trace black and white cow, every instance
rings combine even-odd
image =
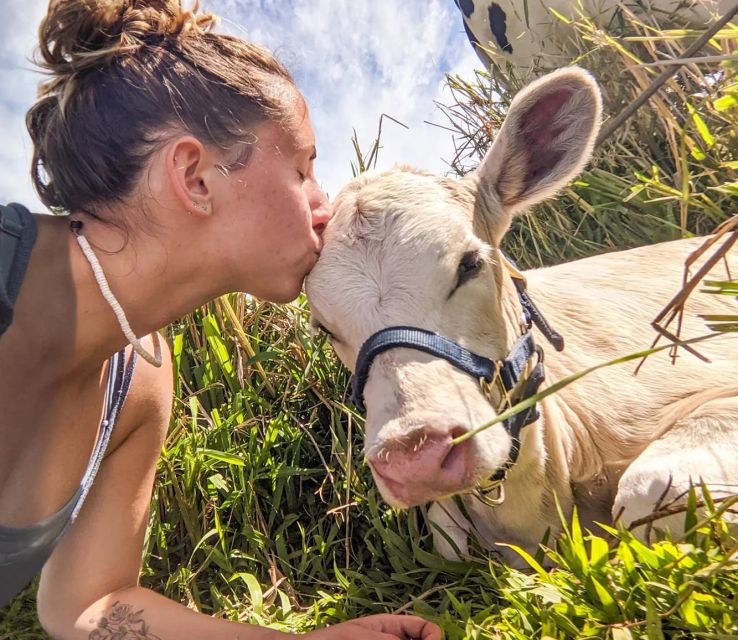
[[[669,25],[689,25],[696,27],[703,25],[714,15],[722,15],[732,0],[587,0],[520,0],[454,0],[462,15],[465,31],[480,59],[487,68],[492,62],[510,63],[522,79],[569,64],[576,53],[571,42],[571,27],[555,15],[559,14],[566,18],[576,18],[580,9],[597,24],[605,26],[618,19],[618,13],[624,6],[645,18],[653,16],[662,27]]]

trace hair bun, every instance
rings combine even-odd
[[[120,15],[120,30],[121,40],[127,41],[131,45],[140,44],[140,40],[150,35],[171,36],[177,37],[190,32],[203,32],[211,28],[217,20],[214,14],[198,14],[199,3],[195,3],[191,10],[183,10],[179,0],[129,0],[121,2],[119,6],[123,9]]]
[[[40,96],[51,94],[77,73],[107,64],[114,58],[135,52],[152,37],[177,38],[208,31],[216,24],[218,18],[212,13],[199,13],[199,0],[195,0],[191,9],[183,9],[180,0],[51,0],[48,12],[40,25],[39,34],[41,59],[38,64],[51,73],[52,78],[40,87]]]

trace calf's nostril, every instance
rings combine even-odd
[[[455,445],[451,444],[453,440],[467,432],[463,427],[445,428],[439,429],[427,426],[402,435],[388,438],[366,456],[385,496],[404,506],[418,505],[443,495],[450,495],[465,488],[472,474],[471,464],[475,461],[471,440]]]
[[[448,470],[456,467],[465,465],[469,444],[466,440],[464,442],[457,444],[450,443],[450,447],[447,453],[441,462],[441,469]],[[449,433],[451,441],[468,432],[462,427],[454,427]]]
[[[464,427],[457,426],[444,432],[435,431],[427,428],[419,429],[408,435],[387,440],[381,446],[370,453],[367,458],[372,467],[382,475],[390,474],[404,477],[408,480],[443,471],[450,471],[454,473],[462,473],[468,461],[470,442],[464,442],[457,445],[452,445],[452,440],[468,432]]]
[[[451,429],[449,433],[452,440],[457,438],[467,433],[469,431],[465,427],[461,426],[456,426]]]

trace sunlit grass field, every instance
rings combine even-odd
[[[415,611],[441,623],[448,639],[477,638],[738,638],[738,544],[728,533],[719,514],[732,503],[714,504],[698,487],[685,514],[685,534],[644,546],[623,530],[612,529],[608,539],[581,530],[575,517],[565,514],[566,534],[556,543],[549,539],[525,572],[513,570],[477,546],[466,562],[448,562],[435,553],[422,508],[399,513],[382,502],[362,457],[362,421],[347,398],[347,374],[322,338],[310,335],[306,302],[277,306],[234,294],[205,306],[165,330],[173,347],[177,386],[169,435],[160,459],[144,559],[143,584],[207,614],[299,632],[371,612]],[[515,222],[505,247],[525,267],[555,263],[611,250],[708,232],[738,211],[738,62],[734,59],[688,66],[599,150],[590,168],[557,199]],[[638,65],[679,54],[691,41],[685,31],[656,31],[630,17],[631,39],[601,33],[584,17],[575,25],[583,63],[602,81],[609,114],[617,113],[661,70]],[[457,131],[458,155],[450,160],[454,172],[461,175],[478,162],[510,99],[505,93],[493,102],[489,76],[480,73],[477,84],[449,78],[456,102],[445,107],[450,126]],[[0,638],[27,640],[46,637],[35,621],[33,586],[1,613]],[[738,26],[729,26],[715,38],[704,54],[727,56],[738,49]],[[706,503],[706,518],[696,509],[696,503]],[[357,166],[372,164],[359,156]]]

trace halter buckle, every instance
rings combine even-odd
[[[489,381],[483,377],[479,377],[479,383],[481,391],[487,401],[492,404],[493,400],[494,380]]]
[[[501,406],[497,408],[501,410],[507,398],[507,393],[500,373],[505,365],[503,361],[498,360],[494,362],[494,370],[492,376],[489,380],[485,377],[479,377],[480,390],[487,401],[494,406],[494,391],[496,386],[502,397]]]

